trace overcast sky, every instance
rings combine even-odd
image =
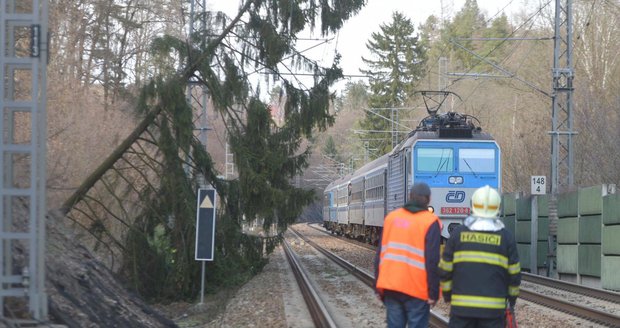
[[[365,45],[373,32],[377,32],[381,24],[390,23],[393,11],[399,11],[411,19],[417,31],[418,26],[425,21],[428,16],[432,15],[450,17],[462,7],[466,0],[368,0],[366,6],[355,16],[346,23],[337,35],[329,37],[333,39],[320,45],[304,53],[310,57],[319,60],[325,65],[329,66],[333,61],[335,51],[341,54],[341,65],[345,75],[360,75],[359,69],[364,67],[361,57],[369,54]],[[535,4],[537,0],[478,0],[478,5],[485,14],[485,17],[492,17],[502,10],[509,16],[527,6]],[[223,11],[232,17],[237,11],[239,1],[233,0],[207,0],[207,6],[213,10]],[[314,46],[325,41],[299,41],[297,50],[302,50]],[[319,33],[315,33],[306,37],[321,38]],[[361,79],[354,77],[350,80],[356,80]],[[345,85],[343,81],[340,86]]]

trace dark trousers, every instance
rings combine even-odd
[[[505,317],[487,318],[482,318],[464,317],[452,315],[451,314],[449,322],[449,328],[501,328],[505,327]]]
[[[426,301],[419,299],[397,292],[386,290],[384,293],[384,302],[387,312],[387,328],[402,328],[406,327],[411,328],[427,328],[429,325],[429,318],[430,306]]]

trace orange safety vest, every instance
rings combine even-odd
[[[379,273],[376,286],[379,291],[388,290],[397,291],[422,300],[428,300],[428,294],[427,275],[425,265],[425,237],[431,225],[438,220],[437,216],[427,211],[422,211],[413,213],[403,208],[399,208],[389,213],[386,217],[384,223],[380,256]]]

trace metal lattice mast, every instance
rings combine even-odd
[[[207,134],[208,130],[207,111],[207,107],[208,99],[206,86],[194,80],[190,80],[188,84],[187,93],[187,99],[193,110],[196,124],[196,128],[198,132],[198,138],[206,149],[207,145]],[[188,35],[190,46],[197,40],[201,40],[204,44],[205,37],[201,34],[206,31],[206,0],[190,0],[190,6]]]
[[[555,15],[554,55],[552,109],[552,129],[551,133],[552,141],[551,149],[552,153],[551,170],[552,179],[551,184],[551,193],[554,195],[574,185],[573,156],[573,118],[572,114],[573,102],[573,81],[574,73],[573,69],[572,44],[573,33],[572,28],[572,7],[571,0],[556,0]]]
[[[34,322],[47,321],[47,296],[45,292],[45,268],[46,158],[46,81],[48,14],[48,0],[17,1],[13,0],[0,0],[0,80],[0,115],[0,162],[2,166],[0,177],[0,278],[0,318],[20,324],[24,321],[6,316],[4,309],[8,299],[25,303]]]
[[[557,201],[559,192],[569,190],[574,184],[573,157],[573,142],[572,138],[575,133],[573,129],[572,115],[573,101],[573,76],[574,78],[572,51],[572,7],[571,0],[555,0],[555,14],[554,57],[552,74],[553,82],[552,107],[551,156],[551,193],[549,203],[549,249],[547,275],[551,277],[556,277],[557,239],[557,226],[558,222],[557,209]]]

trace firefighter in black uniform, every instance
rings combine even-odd
[[[504,224],[498,217],[501,198],[498,191],[488,186],[477,189],[472,196],[471,215],[450,236],[439,264],[441,279],[441,287],[445,301],[451,304],[449,327],[504,327],[506,306],[513,309],[518,295],[521,276],[519,259],[513,234],[504,229]]]

